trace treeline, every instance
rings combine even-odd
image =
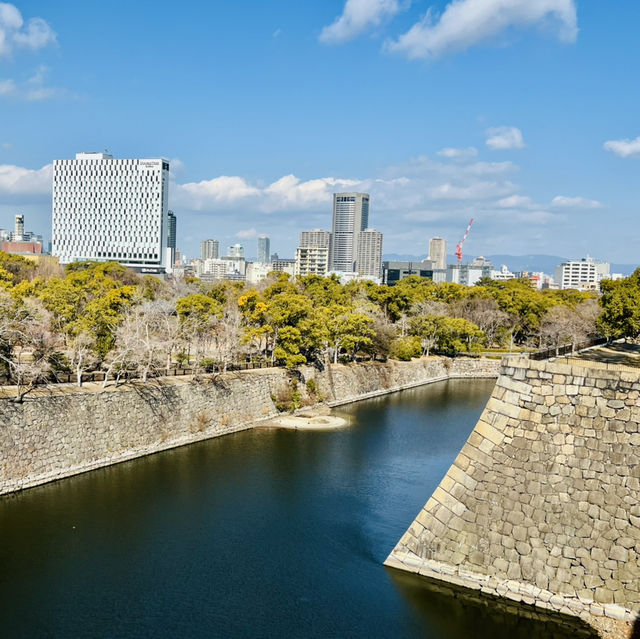
[[[601,310],[595,296],[575,291],[537,291],[525,280],[498,281],[485,280],[473,288],[410,277],[391,287],[361,281],[341,285],[337,278],[312,276],[294,279],[282,273],[273,273],[257,287],[235,282],[204,283],[199,280],[171,280],[164,282],[152,276],[140,276],[116,263],[75,263],[62,270],[39,266],[25,259],[0,253],[0,376],[19,386],[18,395],[59,373],[76,374],[79,384],[86,371],[104,370],[106,382],[130,373],[145,379],[177,365],[200,371],[222,370],[238,361],[267,362],[292,368],[300,364],[346,361],[360,357],[405,359],[431,353],[477,352],[491,348],[509,350],[580,342],[598,331],[617,338],[629,329],[612,318],[617,313],[628,324],[631,313],[615,311],[624,297],[635,309],[637,331],[639,271],[626,281],[606,283],[604,299],[607,305],[599,325],[596,321]]]

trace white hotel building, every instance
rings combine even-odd
[[[107,153],[78,153],[75,160],[56,160],[53,164],[53,204],[52,253],[64,264],[76,261],[115,261],[139,271],[160,273],[171,269],[168,244],[168,200],[169,162],[164,159],[115,159]]]

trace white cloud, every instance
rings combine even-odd
[[[336,18],[332,24],[323,28],[319,37],[320,41],[327,44],[341,43],[353,39],[367,29],[379,25],[383,19],[393,17],[402,9],[400,0],[346,0],[342,14]]]
[[[274,205],[289,207],[323,203],[329,201],[333,192],[352,188],[359,184],[359,180],[339,179],[331,177],[302,181],[294,175],[286,175],[267,187],[264,191]]]
[[[518,187],[508,182],[501,183],[480,181],[466,186],[454,185],[450,183],[445,183],[431,189],[429,192],[430,197],[436,200],[483,200],[497,197],[513,191]]]
[[[508,209],[522,208],[527,209],[532,207],[533,203],[531,198],[527,196],[523,196],[515,194],[501,199],[497,202],[497,207]]]
[[[603,148],[614,153],[619,156],[625,158],[637,155],[640,155],[640,135],[634,139],[611,140],[604,143]]]
[[[272,34],[272,36],[274,39],[279,37],[281,35],[282,31],[282,29],[281,28],[277,28]]]
[[[174,179],[181,176],[185,174],[185,164],[178,158],[173,158],[169,160],[170,170],[170,177]]]
[[[36,50],[56,42],[56,35],[46,21],[38,17],[29,19],[25,24],[21,13],[13,4],[0,2],[0,57],[10,56],[16,49],[21,48]]]
[[[474,237],[483,252],[495,236],[509,236],[531,251],[529,234],[522,235],[522,229],[554,223],[569,224],[571,208],[556,205],[563,200],[554,199],[555,205],[542,206],[535,203],[510,179],[519,166],[509,162],[491,163],[476,162],[461,163],[455,158],[438,160],[423,156],[403,164],[389,167],[378,174],[360,179],[337,177],[302,179],[294,175],[286,175],[266,183],[240,176],[219,176],[197,182],[186,182],[172,174],[169,192],[170,207],[180,215],[181,242],[190,234],[198,239],[205,228],[214,228],[220,241],[253,239],[269,225],[269,234],[280,243],[282,250],[291,252],[301,228],[330,228],[331,220],[332,193],[342,191],[365,191],[371,194],[371,223],[385,234],[386,250],[420,254],[429,236],[436,234],[456,242],[471,216],[482,222],[475,231]],[[49,222],[51,190],[51,165],[35,170],[9,165],[0,165],[0,204],[0,212],[23,209],[40,221],[39,226],[46,228]],[[172,171],[179,167],[179,161],[172,160]],[[407,241],[393,240],[404,235]]]
[[[178,184],[173,185],[173,198],[181,205],[194,210],[200,210],[213,207],[218,204],[232,203],[259,194],[259,189],[248,184],[245,179],[235,176],[222,176],[196,183]]]
[[[240,239],[253,239],[257,237],[259,232],[254,228],[249,228],[251,229],[246,229],[238,231],[234,236]]]
[[[467,49],[477,44],[491,39],[512,28],[530,28],[536,26],[550,26],[554,28],[558,38],[565,42],[575,42],[578,33],[576,4],[574,0],[452,0],[445,8],[442,14],[437,17],[430,9],[424,17],[396,40],[387,45],[389,50],[405,53],[410,59],[427,59]]]
[[[502,150],[519,149],[525,146],[521,131],[517,127],[509,126],[502,126],[500,127],[490,128],[486,130],[487,135],[486,146],[492,150]]]
[[[438,151],[437,155],[448,159],[459,160],[463,161],[466,160],[470,160],[476,157],[478,153],[476,148],[472,147],[462,148],[457,148],[447,147]]]
[[[11,165],[0,165],[0,194],[5,195],[36,196],[48,195],[51,193],[52,165],[48,164],[37,171]]]
[[[603,204],[598,201],[582,197],[577,197],[555,196],[551,202],[551,206],[555,208],[574,209],[596,209],[603,208]]]
[[[172,194],[179,206],[183,206],[195,210],[205,210],[216,207],[221,204],[231,204],[249,200],[255,208],[263,212],[300,208],[306,209],[322,204],[330,206],[332,192],[353,188],[361,182],[357,180],[339,179],[330,177],[302,181],[294,175],[286,175],[266,187],[250,184],[246,179],[236,176],[223,176],[196,183],[178,184],[172,185]]]
[[[42,101],[57,97],[71,96],[72,94],[66,90],[61,88],[44,86],[45,78],[49,71],[48,67],[41,64],[27,80],[21,83],[17,83],[12,79],[0,80],[0,96],[9,97],[14,99],[30,101],[31,102]]]
[[[12,95],[16,91],[16,87],[15,82],[11,79],[6,79],[4,80],[0,80],[0,96],[7,96]]]

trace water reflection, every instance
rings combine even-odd
[[[528,639],[542,636],[546,639],[598,639],[598,634],[589,626],[578,618],[550,613],[532,606],[523,605],[476,591],[463,589],[455,586],[387,567],[390,579],[415,612],[422,618],[436,636],[451,639]]]

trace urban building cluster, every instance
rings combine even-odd
[[[294,259],[282,259],[276,254],[271,254],[270,239],[265,234],[257,238],[257,259],[253,262],[245,260],[244,246],[238,244],[228,247],[225,255],[220,255],[220,245],[218,240],[208,239],[201,241],[201,257],[190,260],[188,267],[195,276],[207,280],[225,279],[240,280],[257,283],[266,278],[269,272],[278,271],[301,276],[312,274],[323,276],[335,273],[344,281],[355,279],[365,279],[380,283],[382,279],[383,234],[369,227],[369,211],[370,195],[365,193],[336,193],[333,197],[333,208],[332,231],[314,229],[300,232],[299,244]],[[179,264],[174,269],[187,268],[187,264]]]
[[[53,164],[52,219],[52,239],[48,251],[44,251],[42,235],[25,230],[23,214],[15,214],[13,231],[0,229],[0,250],[6,253],[35,256],[51,254],[63,264],[79,261],[115,261],[143,273],[188,275],[207,280],[225,279],[259,283],[273,270],[303,276],[337,274],[343,282],[355,279],[364,279],[392,286],[409,276],[473,286],[483,278],[503,280],[528,278],[536,288],[598,290],[603,279],[623,277],[610,273],[610,264],[588,257],[564,262],[557,266],[553,275],[528,271],[512,272],[505,264],[497,268],[488,260],[480,256],[468,262],[447,263],[447,241],[439,237],[430,238],[427,257],[419,261],[383,261],[383,235],[369,225],[371,197],[366,193],[334,193],[331,230],[315,229],[301,231],[295,257],[283,259],[271,251],[271,239],[264,234],[257,237],[257,259],[247,260],[243,246],[238,243],[221,250],[219,240],[202,239],[200,257],[188,259],[177,249],[177,216],[169,208],[169,162],[165,159],[117,159],[105,153],[77,153],[74,160],[56,160]]]
[[[32,255],[40,255],[44,253],[42,235],[36,234],[30,231],[25,231],[24,222],[24,215],[20,214],[16,214],[14,218],[14,230],[0,229],[0,248],[3,252],[8,253],[27,256]]]

